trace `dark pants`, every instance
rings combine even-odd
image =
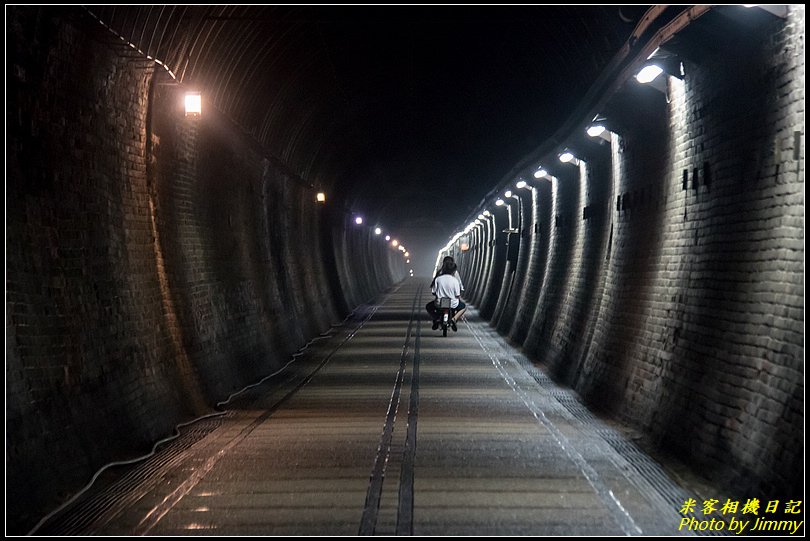
[[[429,302],[426,306],[426,310],[430,315],[432,320],[436,320],[439,319],[441,312],[436,306],[436,300]],[[451,309],[451,317],[456,313],[461,310],[467,307],[463,301],[459,301],[458,307]]]

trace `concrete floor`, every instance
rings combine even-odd
[[[679,505],[687,498],[701,499],[673,481],[659,465],[618,432],[589,414],[571,392],[555,385],[470,310],[456,332],[444,337],[432,330],[423,306],[431,299],[426,280],[411,279],[381,298],[379,304],[362,308],[329,337],[315,342],[283,372],[233,400],[225,416],[185,429],[185,436],[146,461],[102,479],[75,505],[45,524],[37,533],[108,535],[347,535],[368,534],[469,535],[678,535]]]

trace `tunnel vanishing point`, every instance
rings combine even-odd
[[[409,262],[373,229],[387,214],[356,224],[360,187],[350,196],[352,165],[368,159],[349,140],[365,136],[332,117],[357,112],[350,95],[326,91],[331,70],[341,75],[341,60],[317,65],[311,48],[294,57],[297,43],[272,25],[276,12],[269,6],[6,6],[6,514],[8,534],[23,534],[82,487],[102,465],[138,454],[186,420],[205,414],[232,393],[278,369],[299,349],[357,308],[409,278]],[[642,434],[650,447],[742,497],[802,501],[804,492],[804,6],[790,5],[747,9],[740,6],[651,6],[608,55],[596,39],[579,44],[600,59],[586,76],[567,80],[569,89],[582,88],[569,113],[474,196],[481,202],[456,208],[449,227],[434,231],[436,251],[422,258],[453,255],[464,278],[465,298],[491,327],[601,415]],[[663,67],[659,79],[643,86],[633,76],[655,60]],[[200,92],[201,114],[185,114],[182,99],[187,90]],[[386,212],[411,211],[423,203],[405,201]],[[329,146],[349,139],[339,153]]]

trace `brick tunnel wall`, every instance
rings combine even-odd
[[[748,37],[735,59],[710,51],[699,65],[684,62],[685,80],[670,78],[667,96],[637,107],[618,138],[614,136],[608,157],[590,159],[577,177],[561,177],[546,198],[538,197],[529,241],[534,245],[517,316],[510,329],[498,328],[560,380],[573,386],[591,406],[643,432],[651,443],[728,488],[734,498],[801,499],[803,478],[804,345],[804,7],[793,7],[787,20],[774,20],[766,32]],[[463,272],[477,273],[467,258]],[[549,191],[547,181],[537,187]]]
[[[171,433],[175,424],[212,411],[213,405],[285,364],[293,352],[358,306],[405,276],[402,258],[363,228],[354,227],[340,211],[314,203],[314,192],[268,158],[228,120],[209,109],[202,118],[186,118],[180,109],[180,91],[161,69],[112,44],[98,27],[54,10],[10,9],[7,13],[7,83],[6,270],[6,442],[7,532],[26,533],[42,516],[84,485],[101,465],[148,451],[153,442]]]

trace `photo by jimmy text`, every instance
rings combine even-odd
[[[700,511],[704,518],[700,519],[693,516],[684,516],[679,522],[678,531],[706,532],[729,532],[735,534],[759,534],[766,535],[770,532],[793,535],[803,532],[804,520],[800,520],[802,500],[788,500],[784,502],[777,500],[768,500],[763,507],[760,498],[749,498],[744,502],[728,499],[721,507],[719,499],[704,500],[699,508],[697,501],[691,498],[684,501],[680,511],[681,515],[694,514]],[[783,517],[797,514],[795,519]]]

